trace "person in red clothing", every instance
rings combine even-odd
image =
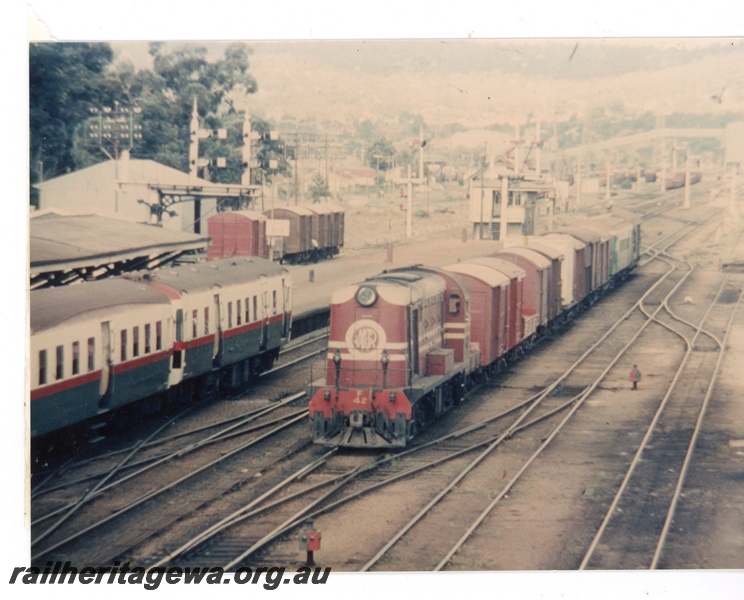
[[[635,363],[630,371],[628,379],[632,384],[632,390],[637,390],[637,385],[641,378],[641,373],[638,369]]]

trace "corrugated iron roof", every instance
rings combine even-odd
[[[52,212],[36,216],[32,215],[29,226],[31,274],[47,271],[52,267],[56,269],[70,268],[103,262],[111,262],[167,250],[181,250],[207,248],[209,237],[168,230],[158,227],[94,215],[65,215]]]

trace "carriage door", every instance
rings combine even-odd
[[[265,276],[260,276],[261,286],[261,298],[260,303],[262,312],[261,319],[260,351],[265,351],[267,346],[268,338],[269,312],[269,299],[268,282]]]
[[[219,294],[214,294],[214,302],[215,326],[213,344],[213,360],[217,360],[220,352],[221,319],[220,304],[220,298]]]
[[[101,398],[105,397],[109,389],[111,360],[111,340],[110,321],[101,322],[101,374],[99,392]]]
[[[291,328],[291,319],[290,312],[291,308],[290,287],[285,279],[282,279],[283,302],[282,305],[282,336],[285,341],[289,340]]]

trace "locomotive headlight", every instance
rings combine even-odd
[[[368,307],[374,304],[377,299],[377,293],[375,289],[371,287],[367,286],[362,286],[356,291],[355,298],[359,304],[365,307]]]

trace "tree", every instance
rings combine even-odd
[[[395,149],[390,141],[384,138],[376,140],[367,150],[366,155],[366,164],[370,167],[380,171],[386,171],[392,168],[395,155]]]
[[[31,184],[73,170],[76,166],[73,150],[73,133],[80,124],[90,117],[90,109],[99,104],[109,90],[105,83],[105,72],[114,57],[109,43],[34,43],[29,46],[29,100]]]
[[[325,179],[320,173],[316,173],[313,178],[308,190],[313,203],[319,203],[322,199],[330,197],[332,195]]]
[[[200,155],[207,158],[225,158],[228,167],[210,170],[209,177],[214,181],[225,183],[238,183],[243,174],[242,147],[242,132],[244,112],[234,109],[234,99],[257,91],[256,81],[249,72],[249,49],[239,42],[226,47],[223,58],[211,62],[204,47],[188,45],[171,49],[160,43],[151,43],[149,49],[153,62],[153,69],[136,70],[131,64],[121,63],[107,70],[99,83],[99,103],[110,106],[118,105],[139,110],[136,120],[142,137],[135,145],[132,153],[133,157],[148,158],[183,171],[189,171],[188,157],[190,138],[190,127],[194,98],[197,102],[202,128],[210,130],[227,129],[228,135],[226,140],[211,138],[200,140]],[[75,167],[84,167],[107,158],[97,140],[90,138],[90,126],[96,124],[89,114],[88,120],[78,124],[74,131],[72,144]]]

